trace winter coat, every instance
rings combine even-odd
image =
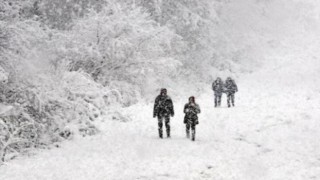
[[[225,84],[225,89],[226,93],[232,93],[233,94],[238,91],[238,89],[236,83],[232,80],[227,80]]]
[[[222,81],[215,80],[212,85],[212,89],[215,93],[216,94],[222,94],[223,90],[224,90],[224,86]]]
[[[198,104],[194,104],[188,103],[186,105],[185,103],[184,110],[185,115],[184,120],[185,125],[187,123],[191,124],[195,123],[193,124],[198,124],[198,118],[197,114],[201,113],[200,108]]]
[[[154,117],[156,116],[160,117],[165,116],[169,116],[169,115],[173,116],[174,114],[174,110],[173,103],[170,97],[166,95],[160,95],[156,97],[154,105],[154,109],[153,113]]]

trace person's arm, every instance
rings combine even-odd
[[[185,115],[188,111],[187,104],[185,104],[184,109],[183,113],[184,111]]]
[[[171,98],[170,97],[169,101],[171,105],[170,106],[171,115],[173,118],[174,114],[174,106]]]
[[[196,104],[196,112],[199,113],[201,112],[200,108],[198,104]]]
[[[225,86],[225,91],[228,92],[230,91],[230,87],[228,83],[225,83],[224,88]]]
[[[158,110],[159,98],[158,96],[155,100],[153,114],[154,119],[155,118],[158,112]]]
[[[197,103],[195,106],[196,115],[197,114],[201,112],[200,109],[199,105]],[[196,122],[194,123],[199,124],[199,121],[197,116],[196,121]]]

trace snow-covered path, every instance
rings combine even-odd
[[[107,120],[99,125],[102,131],[99,135],[64,142],[60,148],[38,152],[36,156],[18,158],[0,167],[0,179],[17,180],[26,179],[30,180],[57,179],[61,180],[78,179],[116,180],[137,179],[153,180],[162,179],[197,179],[232,180],[296,180],[320,179],[320,124],[319,120],[320,116],[318,99],[320,91],[308,91],[304,88],[297,91],[291,88],[278,87],[271,83],[264,86],[258,81],[253,84],[250,78],[246,78],[238,84],[240,91],[236,96],[236,108],[226,108],[226,97],[223,95],[223,108],[213,108],[213,100],[210,90],[197,99],[202,111],[195,142],[186,139],[182,111],[184,102],[175,102],[176,116],[171,120],[172,138],[159,139],[157,133],[157,120],[151,118],[152,112],[152,104],[135,106],[125,109],[125,113],[133,120],[126,123]]]

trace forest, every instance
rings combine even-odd
[[[219,0],[57,0],[0,0],[0,158],[0,162],[4,162],[29,152],[34,149],[46,149],[57,143],[76,136],[90,136],[99,133],[99,128],[93,123],[105,119],[120,121],[129,121],[121,112],[121,109],[143,103],[153,103],[153,99],[159,92],[160,88],[166,87],[171,96],[177,99],[184,98],[191,94],[200,95],[210,88],[212,81],[219,76],[224,78],[231,76],[237,79],[259,70],[269,63],[278,62],[279,66],[290,64],[287,60],[291,58],[290,53],[307,53],[311,56],[315,56],[319,44],[320,17],[319,13],[320,9],[316,0],[311,1],[294,0],[290,3],[284,0],[249,0],[245,1]],[[277,58],[286,56],[285,60]]]

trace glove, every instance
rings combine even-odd
[[[172,112],[171,117],[174,117],[174,113],[173,114]]]
[[[154,113],[153,118],[156,118],[156,115]]]
[[[199,123],[198,119],[195,123],[198,125]]]

